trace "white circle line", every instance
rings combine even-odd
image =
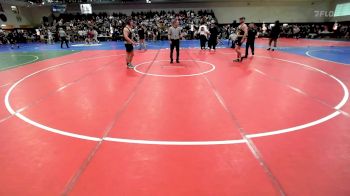
[[[343,98],[340,103],[337,104],[334,108],[334,109],[338,110],[345,105],[349,98],[349,93],[348,89],[344,83],[341,80],[334,76],[322,70],[305,64],[288,60],[277,58],[269,57],[265,56],[261,56],[257,55],[257,57],[268,58],[276,59],[277,60],[292,63],[300,65],[316,71],[321,73],[329,77],[330,77],[336,81],[340,84],[343,90],[344,94]]]
[[[345,65],[350,65],[350,64],[346,63],[338,62],[326,59],[321,58],[311,55],[312,52],[322,51],[326,51],[324,50],[308,50],[305,54],[310,57],[314,59],[320,60],[322,61],[335,63]],[[329,49],[332,50],[338,51],[340,50],[333,49]],[[328,49],[327,51],[329,51]]]
[[[77,47],[89,47],[100,46],[103,44],[74,44],[70,46]]]
[[[51,127],[49,127],[34,121],[21,114],[18,112],[14,111],[10,104],[9,99],[11,93],[14,89],[15,87],[28,78],[45,71],[48,71],[63,65],[72,63],[77,62],[87,61],[93,59],[102,58],[102,56],[98,57],[96,57],[88,58],[76,61],[70,61],[52,66],[39,70],[28,75],[19,80],[10,87],[5,96],[5,105],[10,114],[14,115],[20,119],[32,125],[44,130],[62,135],[63,135],[75,138],[94,141],[101,141],[102,139],[100,138],[71,133],[71,132],[59,130]],[[120,56],[125,56],[125,54],[119,54],[117,55],[111,55],[105,56],[103,57]]]
[[[101,138],[88,136],[79,134],[75,134],[70,132],[59,130],[39,123],[34,121],[19,113],[14,111],[9,102],[9,98],[11,93],[15,87],[26,79],[43,71],[48,70],[61,65],[76,62],[74,61],[72,62],[68,62],[46,68],[35,72],[26,76],[18,81],[10,87],[5,96],[5,105],[7,109],[11,114],[28,123],[41,129],[51,132],[75,138],[93,141],[101,141],[103,140],[113,142],[126,143],[141,144],[164,145],[180,145],[185,146],[192,145],[213,145],[236,144],[244,143],[247,141],[243,139],[231,140],[205,141],[166,141],[144,140],[128,139],[107,137]],[[249,134],[245,136],[248,138],[255,138],[268,136],[280,134],[300,130],[309,127],[314,126],[329,120],[340,114],[341,112],[337,111],[329,115],[318,120],[302,125],[285,129],[255,134]],[[323,71],[304,64],[287,60],[269,57],[263,56],[258,57],[269,58],[289,62],[305,66],[313,69],[327,75],[333,76]],[[344,91],[344,97],[341,102],[336,106],[340,108],[346,103],[349,94],[348,90],[345,85],[342,85]],[[338,78],[337,82],[342,83]]]
[[[6,68],[1,68],[0,71],[8,70],[9,69],[18,67],[23,65],[32,63],[38,60],[39,58],[38,56],[34,55],[21,55],[13,54],[10,56],[29,56],[34,57],[34,60],[28,61],[23,63],[17,64],[13,66],[6,66]]]
[[[235,144],[246,143],[246,140],[242,139],[232,140],[210,141],[162,141],[144,140],[126,139],[120,138],[116,138],[106,137],[102,140],[113,142],[127,143],[140,144],[159,145],[165,145],[182,146],[186,145],[187,146],[209,145],[220,145]]]
[[[250,134],[245,137],[249,138],[255,138],[268,136],[281,134],[291,132],[300,130],[317,125],[327,121],[339,115],[340,113],[341,112],[337,111],[333,113],[315,121],[305,124],[289,128],[273,131],[261,133],[254,134]]]
[[[320,119],[301,125],[299,125],[294,127],[273,131],[255,134],[251,134],[247,135],[247,138],[253,138],[269,136],[274,135],[291,132],[303,129],[320,124],[329,120],[341,114],[341,112],[337,111],[335,111],[335,112]],[[264,56],[257,56],[258,57],[266,58],[270,58],[274,59],[291,63],[293,63],[304,66],[310,69],[312,69],[330,77],[335,80],[340,84],[342,88],[344,93],[344,97],[342,98],[341,102],[334,107],[334,109],[338,110],[342,108],[345,105],[349,98],[349,92],[345,84],[340,80],[334,76],[324,71],[314,67],[305,64],[287,60],[283,59],[276,58]]]
[[[209,70],[199,73],[194,74],[178,75],[166,75],[158,74],[146,73],[139,70],[137,68],[142,65],[152,63],[153,61],[150,61],[142,63],[135,65],[134,69],[135,71],[136,72],[143,75],[153,76],[162,77],[176,78],[181,77],[190,77],[202,75],[209,73],[215,70],[216,66],[211,63],[203,61],[195,60],[182,60],[180,61],[189,62],[197,62],[207,64],[211,66],[212,68]],[[167,62],[167,60],[157,60],[153,62]]]

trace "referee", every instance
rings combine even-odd
[[[176,19],[172,21],[172,26],[169,28],[168,33],[168,40],[169,38],[171,52],[170,53],[170,59],[171,59],[170,63],[173,63],[173,53],[175,47],[176,49],[176,62],[179,63],[180,63],[179,58],[179,54],[181,34],[182,29],[183,28],[179,27],[179,21]]]
[[[63,43],[65,43],[68,49],[69,47],[67,37],[67,35],[65,31],[64,31],[62,27],[60,28],[59,29],[59,36],[61,40],[61,48],[63,48]]]

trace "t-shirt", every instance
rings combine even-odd
[[[237,34],[233,33],[229,36],[229,38],[230,40],[235,41],[237,38],[238,37]]]
[[[94,38],[97,38],[98,37],[98,33],[95,29],[93,32]]]
[[[202,25],[198,28],[201,30],[202,26],[206,32],[207,30],[208,32],[208,29],[206,25]]]
[[[274,38],[278,38],[278,37],[280,33],[280,27],[278,26],[273,26],[271,30],[271,32],[270,37]]]
[[[64,30],[60,30],[59,32],[59,36],[62,37],[66,37],[66,32]]]
[[[209,32],[210,31],[206,30],[202,25],[201,29],[200,27],[198,31],[199,35],[203,35],[207,37],[207,36]]]
[[[212,39],[216,39],[217,38],[219,33],[217,28],[216,27],[212,27],[212,29],[211,27],[209,31],[210,33],[210,38]]]
[[[169,28],[168,35],[169,35],[171,40],[175,40],[180,39],[180,37],[182,29],[183,28],[179,27],[176,28],[172,26],[172,27]]]
[[[249,29],[248,32],[247,40],[250,41],[254,41],[256,37],[257,33],[257,30],[255,29]]]
[[[138,30],[138,34],[140,39],[144,39],[145,37],[145,32],[143,28],[141,28]]]

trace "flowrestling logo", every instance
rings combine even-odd
[[[315,17],[327,17],[331,18],[334,17],[334,11],[319,10],[315,10],[314,13]]]

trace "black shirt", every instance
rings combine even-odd
[[[248,33],[247,41],[254,41],[256,37],[257,33],[257,30],[255,29],[250,29],[249,28]]]
[[[143,28],[142,28],[138,30],[138,34],[140,39],[145,39],[145,32]]]
[[[271,32],[270,37],[273,38],[278,38],[278,37],[280,33],[280,26],[273,26],[271,30]]]
[[[7,38],[11,40],[15,38],[14,37],[13,33],[10,32],[7,36]]]
[[[209,29],[210,35],[210,39],[216,39],[217,38],[219,33],[217,28],[215,27]]]

